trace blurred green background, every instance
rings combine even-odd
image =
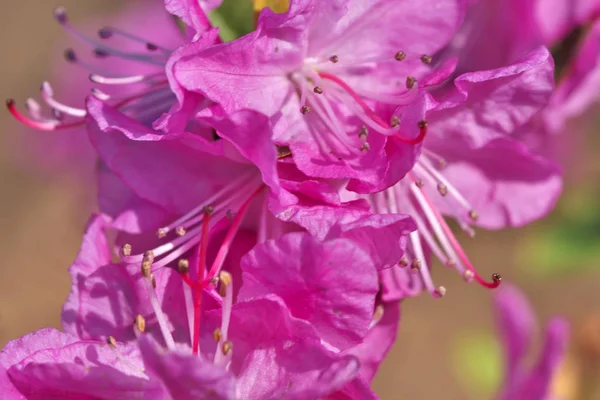
[[[472,260],[485,276],[497,271],[507,280],[518,284],[530,298],[542,324],[552,315],[563,314],[573,323],[573,338],[568,359],[556,380],[557,391],[567,400],[600,400],[600,229],[600,158],[596,155],[600,144],[596,129],[600,126],[593,109],[586,117],[574,122],[560,139],[568,152],[560,155],[565,165],[565,192],[557,208],[548,218],[522,229],[493,232],[478,231],[476,239],[461,238]],[[20,163],[14,163],[17,136],[23,129],[5,112],[0,114],[2,149],[0,156],[0,227],[0,251],[2,255],[0,287],[0,345],[25,333],[49,325],[58,326],[60,309],[70,287],[67,268],[75,256],[86,219],[92,207],[94,195],[85,184],[68,176],[52,177],[34,174]],[[437,301],[425,295],[404,302],[398,342],[375,380],[375,388],[383,400],[397,400],[442,398],[449,400],[488,399],[496,390],[502,375],[502,355],[494,333],[488,292],[478,286],[464,284],[460,276],[436,264],[434,274],[437,282],[447,287],[447,296]],[[49,78],[48,66],[63,56],[57,42],[63,33],[51,16],[54,3],[44,0],[21,0],[4,9],[0,16],[3,33],[0,38],[4,59],[0,76],[0,92],[6,98],[24,99],[38,94],[40,82]],[[130,4],[135,0],[65,0],[61,3],[68,8],[71,20],[82,27],[91,18],[110,17],[124,3]],[[245,11],[245,15],[225,20],[222,15],[215,15],[213,21],[230,26],[222,34],[228,39],[251,28],[252,22],[248,0],[229,0],[227,13]]]

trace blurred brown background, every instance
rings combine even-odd
[[[584,243],[585,249],[576,248],[582,241],[600,237],[600,228],[594,208],[598,209],[600,166],[595,149],[600,148],[592,130],[574,150],[578,156],[568,158],[566,194],[556,212],[548,219],[524,229],[499,232],[477,232],[477,239],[467,242],[467,251],[484,276],[498,271],[506,279],[517,283],[528,293],[542,323],[555,314],[565,315],[573,322],[575,332],[570,359],[560,377],[560,386],[569,399],[600,399],[600,393],[593,383],[600,380],[600,372],[584,362],[577,349],[581,346],[577,333],[582,323],[600,312],[600,253],[595,241]],[[2,150],[0,157],[0,251],[2,255],[0,287],[0,345],[30,331],[46,326],[59,326],[59,313],[70,286],[67,268],[74,258],[78,248],[82,231],[95,195],[87,182],[65,175],[36,174],[24,167],[30,160],[19,158],[15,146],[22,142],[18,137],[24,130],[3,111],[0,116]],[[443,398],[447,400],[486,399],[493,390],[500,370],[488,344],[493,327],[488,292],[477,286],[464,284],[457,274],[437,266],[434,273],[437,282],[449,289],[445,298],[436,301],[426,295],[404,302],[399,340],[375,381],[375,388],[384,400]],[[29,96],[38,97],[40,83],[50,77],[49,66],[63,55],[56,43],[64,33],[52,18],[53,7],[59,5],[47,0],[21,0],[5,7],[0,15],[0,40],[4,61],[0,67],[0,93],[6,98],[15,98],[21,103]],[[77,25],[85,25],[85,20],[116,11],[123,1],[111,0],[65,0],[60,3],[68,8],[71,20]],[[533,265],[556,260],[555,253],[562,244],[559,233],[567,224],[569,230],[563,235],[575,244],[562,250],[562,267],[549,272]],[[466,343],[483,343],[470,355],[464,348]],[[579,215],[582,209],[589,206],[591,198],[591,214]],[[596,334],[600,342],[600,326]]]

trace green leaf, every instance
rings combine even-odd
[[[224,0],[221,6],[210,14],[209,18],[212,24],[220,29],[220,35],[222,40],[226,42],[231,41],[248,33],[254,29],[254,21],[253,2],[249,0]]]

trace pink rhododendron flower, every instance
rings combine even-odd
[[[494,304],[496,311],[498,328],[506,356],[505,373],[504,381],[497,400],[548,400],[553,399],[551,392],[551,384],[555,373],[559,367],[565,355],[569,339],[569,331],[567,322],[561,318],[555,317],[546,326],[544,337],[544,344],[536,361],[531,366],[526,362],[527,356],[533,344],[533,335],[536,329],[535,316],[525,296],[516,288],[512,286],[505,286],[494,295]]]
[[[132,344],[139,343],[148,375],[160,379],[174,398],[204,390],[216,382],[221,389],[232,388],[224,398],[276,398],[285,390],[294,398],[317,398],[341,389],[346,383],[355,391],[369,382],[395,337],[399,317],[396,305],[374,305],[378,289],[377,274],[369,255],[347,239],[333,239],[320,243],[305,233],[292,233],[259,246],[241,258],[228,258],[224,268],[233,272],[223,272],[203,285],[200,319],[196,319],[196,302],[189,301],[183,277],[195,269],[192,263],[179,261],[179,271],[169,268],[155,268],[150,262],[136,265],[111,263],[110,250],[104,232],[108,225],[102,217],[94,217],[90,222],[81,250],[71,269],[73,288],[63,312],[63,326],[66,332],[87,339],[101,339]],[[242,285],[239,291],[233,289],[238,283]],[[233,270],[241,268],[241,275]]]
[[[480,277],[445,221],[444,217],[452,217],[467,234],[474,235],[472,225],[494,229],[510,226],[521,226],[546,214],[554,205],[561,188],[560,169],[553,163],[529,152],[524,145],[510,137],[513,132],[528,121],[547,101],[553,89],[553,62],[546,48],[538,48],[517,63],[492,70],[464,74],[454,79],[454,89],[444,88],[442,94],[433,91],[442,101],[427,114],[432,127],[423,144],[422,152],[411,172],[397,184],[382,192],[365,196],[375,212],[408,212],[417,222],[418,232],[411,233],[408,254],[393,268],[382,272],[385,300],[394,300],[419,293],[424,287],[437,298],[445,294],[445,288],[434,286],[426,257],[430,251],[443,263],[457,269],[468,282],[475,280],[487,287],[496,287],[501,278],[495,273],[491,284]],[[357,197],[347,192],[346,197]],[[421,275],[417,279],[410,273]]]
[[[289,147],[297,167],[309,176],[327,178],[350,178],[355,190],[372,191],[388,186],[404,175],[413,165],[417,145],[426,134],[426,124],[422,122],[429,106],[417,81],[427,82],[430,75],[430,56],[447,43],[461,19],[462,8],[460,2],[449,0],[429,2],[407,0],[399,1],[360,1],[338,0],[325,2],[312,0],[292,0],[288,12],[275,15],[269,8],[262,11],[255,31],[230,43],[206,46],[192,44],[172,57],[174,83],[190,91],[196,92],[219,104],[228,114],[243,109],[256,110],[276,120],[273,140],[276,144]]]

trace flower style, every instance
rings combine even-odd
[[[460,21],[462,8],[459,2],[449,0],[429,2],[407,0],[387,1],[336,0],[327,2],[312,0],[292,0],[286,14],[274,14],[269,8],[262,11],[255,31],[232,42],[206,46],[193,44],[172,57],[173,84],[200,94],[217,103],[228,113],[250,108],[276,119],[274,142],[281,146],[289,146],[294,161],[300,170],[309,176],[324,178],[349,178],[355,190],[374,191],[394,183],[410,169],[427,128],[423,121],[429,105],[421,89],[429,81],[444,78],[432,73],[428,66],[434,53],[447,43]]]
[[[553,377],[565,355],[569,338],[569,331],[567,322],[561,318],[555,317],[547,324],[545,332],[545,342],[538,358],[531,368],[527,366],[525,360],[532,344],[533,334],[536,327],[535,316],[525,296],[516,288],[512,286],[506,286],[494,295],[494,303],[498,328],[506,356],[505,378],[500,392],[497,397],[498,400],[551,400],[551,385]]]
[[[412,171],[396,185],[382,192],[365,196],[376,212],[406,212],[416,220],[418,232],[411,233],[407,256],[401,259],[398,265],[382,273],[385,300],[394,300],[418,294],[424,287],[437,298],[445,294],[445,288],[433,285],[426,254],[431,251],[441,262],[458,270],[468,283],[474,280],[487,287],[497,287],[501,277],[495,273],[491,282],[482,280],[443,217],[452,217],[469,236],[475,235],[471,225],[494,229],[510,226],[521,226],[546,214],[554,205],[561,188],[560,170],[557,165],[532,153],[522,144],[509,136],[527,122],[545,104],[553,89],[553,62],[546,48],[538,48],[517,63],[496,69],[463,74],[455,79],[453,88],[442,88],[440,93],[434,90],[431,94],[440,98],[440,103],[428,113],[428,119],[433,127],[423,144],[422,153]],[[357,197],[347,192],[345,198]]]

